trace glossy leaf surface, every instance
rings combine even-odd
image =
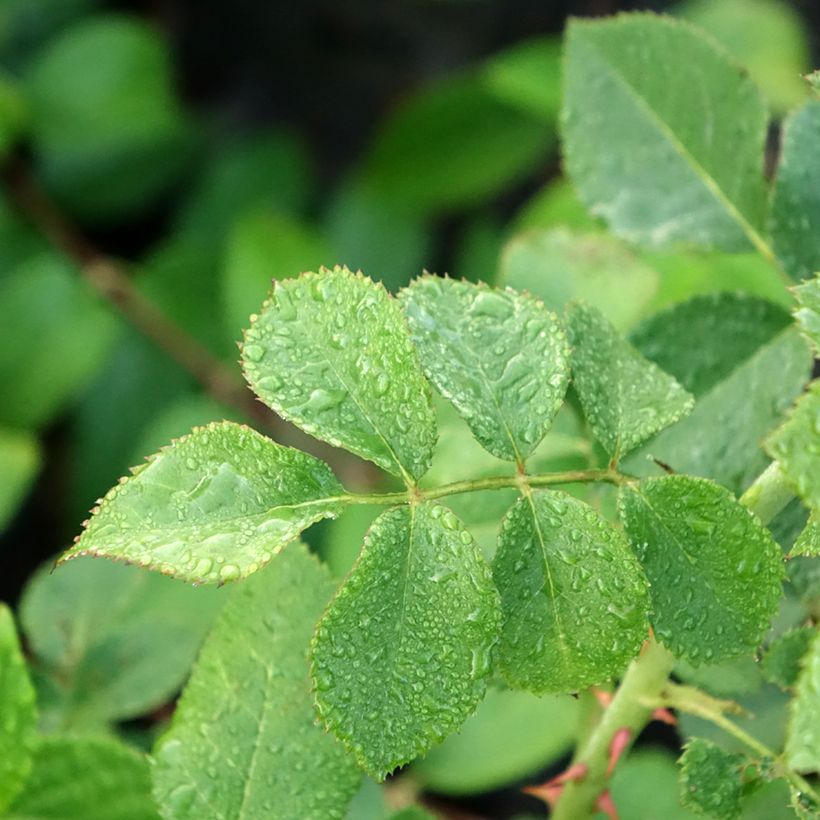
[[[794,314],[796,320],[805,337],[810,341],[816,353],[820,353],[820,273],[812,279],[794,288],[793,292],[797,303],[797,308]]]
[[[710,741],[699,737],[689,741],[679,762],[681,767],[680,784],[681,804],[707,816],[729,820],[740,816],[742,788],[741,773],[747,759],[741,754],[727,752]]]
[[[790,552],[790,557],[803,556],[820,556],[820,513],[814,512],[810,517],[806,525],[797,538]]]
[[[798,771],[813,772],[820,769],[820,725],[817,718],[820,713],[820,631],[815,630],[815,634],[808,651],[801,660],[801,670],[797,679],[795,696],[790,705],[790,715],[785,748],[785,755],[789,765]]]

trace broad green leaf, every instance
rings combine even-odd
[[[0,423],[16,427],[40,427],[49,422],[92,377],[112,344],[116,327],[115,321],[80,277],[68,264],[50,253],[44,253],[32,257],[14,270],[0,273],[0,383],[4,384],[3,399],[0,403]],[[24,356],[20,348],[24,339]]]
[[[477,440],[496,457],[521,464],[532,452],[547,432],[563,401],[569,378],[569,349],[565,333],[557,317],[529,295],[425,275],[401,292],[400,298],[425,373],[443,396],[450,400],[469,425]]]
[[[820,354],[820,273],[812,279],[792,289],[798,306],[794,313],[795,319],[804,335],[813,346],[815,353]]]
[[[790,705],[790,713],[785,748],[786,760],[791,767],[799,771],[814,772],[820,770],[820,724],[817,719],[820,712],[820,632],[815,627],[815,633],[808,650],[801,662],[801,668],[796,684],[796,693]]]
[[[132,475],[108,492],[72,548],[61,557],[62,562],[85,554],[129,562],[195,583],[235,581],[256,571],[313,522],[339,514],[344,491],[327,465],[305,453],[282,446],[245,427],[228,422],[201,427],[153,456],[148,463],[134,469]]]
[[[500,98],[480,70],[449,77],[421,90],[403,102],[378,130],[364,165],[364,183],[381,199],[392,200],[406,210],[418,214],[433,214],[467,205],[472,206],[506,188],[536,167],[554,142],[552,130],[545,127],[542,116],[522,111],[519,103],[511,104]]]
[[[785,122],[781,156],[776,176],[769,221],[775,254],[787,272],[796,279],[806,278],[820,270],[820,163],[817,158],[820,145],[820,101],[812,100],[792,114]]]
[[[23,790],[5,817],[9,820],[160,820],[150,793],[149,768],[146,758],[113,738],[92,738],[57,735],[41,738],[36,749],[33,769]]]
[[[503,621],[501,638],[497,652],[500,671],[511,685],[538,693],[575,691],[615,678],[637,653],[646,637],[648,600],[645,578],[625,538],[589,506],[561,492],[543,490],[529,493],[515,504],[503,522],[493,569],[495,582],[501,596]]]
[[[316,269],[330,259],[330,250],[324,238],[314,229],[292,217],[260,210],[255,210],[242,215],[235,222],[228,237],[222,286],[225,315],[224,324],[230,339],[241,339],[241,332],[248,324],[249,318],[259,307],[261,296],[269,292],[273,280],[288,278],[300,272]]]
[[[723,820],[731,820],[740,816],[743,785],[742,773],[747,763],[747,758],[741,754],[727,752],[712,742],[701,738],[694,738],[687,743],[680,761],[680,799],[682,804],[698,813]]]
[[[763,674],[767,680],[783,689],[790,689],[797,683],[800,667],[800,661],[805,656],[816,633],[816,629],[811,626],[804,626],[792,630],[780,636],[771,643],[763,657],[761,666]]]
[[[763,151],[767,125],[766,107],[752,81],[732,64],[725,54],[694,28],[665,17],[632,13],[602,20],[571,20],[566,35],[563,124],[565,164],[583,202],[623,237],[655,247],[679,241],[734,251],[764,244],[760,236],[766,204],[763,170]]]
[[[811,357],[807,346],[795,328],[787,328],[762,345],[746,359],[737,363],[731,373],[700,397],[692,413],[672,428],[663,432],[624,462],[623,468],[638,475],[657,474],[662,470],[650,461],[650,457],[661,461],[677,472],[710,478],[739,494],[765,469],[768,460],[760,444],[803,388],[811,373]],[[720,344],[733,348],[733,343],[723,339]],[[704,354],[712,348],[703,345]]]
[[[0,428],[0,532],[12,518],[30,486],[40,465],[40,449],[37,439],[28,432]]]
[[[361,274],[338,267],[275,283],[273,292],[246,334],[242,357],[245,375],[252,388],[266,404],[313,435],[347,449],[410,481],[420,478],[429,465],[436,436],[435,422],[429,392],[399,307],[382,287]]]
[[[192,133],[174,93],[170,57],[167,45],[155,29],[133,17],[109,15],[76,25],[50,43],[38,55],[26,78],[35,152],[39,172],[47,186],[65,207],[82,220],[110,222],[147,207],[179,177],[189,158]]]
[[[820,556],[820,513],[814,512],[810,517],[805,527],[795,541],[793,546],[789,554],[790,558],[801,556],[810,556],[815,557]]]
[[[458,795],[485,792],[522,779],[538,771],[567,752],[575,738],[579,719],[578,701],[570,697],[537,697],[527,692],[491,687],[475,713],[467,719],[460,731],[446,739],[442,745],[434,748],[412,767],[413,776],[425,789],[440,793]]]
[[[567,313],[568,333],[573,350],[572,357],[573,383],[593,434],[615,460],[654,434],[685,416],[692,409],[693,397],[672,377],[644,357],[616,332],[614,328],[599,311],[581,303],[569,305]]]
[[[168,702],[185,680],[201,644],[225,597],[215,589],[194,589],[154,573],[84,557],[53,571],[51,566],[42,567],[27,584],[21,603],[21,620],[39,677],[47,677],[52,689],[51,703],[42,705],[44,724],[49,728],[96,728],[109,721],[120,721],[144,715]]]
[[[515,237],[505,246],[501,259],[500,276],[502,283],[521,291],[525,290],[542,300],[550,310],[561,311],[571,300],[581,300],[600,310],[620,330],[628,329],[645,314],[657,291],[659,278],[655,270],[645,263],[625,244],[606,233],[573,231],[562,227],[546,231],[529,231]]]
[[[806,96],[805,86],[800,75],[805,72],[809,61],[809,51],[806,28],[796,8],[781,0],[691,0],[678,8],[679,14],[716,38],[750,74],[777,112],[781,113],[800,103]]]
[[[799,398],[789,417],[766,441],[766,451],[778,461],[787,479],[806,503],[812,508],[820,511],[820,380],[812,383],[806,393]]]
[[[31,683],[16,632],[12,613],[4,604],[0,603],[0,700],[3,718],[0,724],[0,814],[6,809],[22,788],[32,766],[32,754],[35,743],[35,730],[36,716],[35,693]]]
[[[739,293],[722,292],[698,296],[657,313],[636,327],[629,339],[642,354],[676,378],[683,387],[699,398],[730,375],[734,369],[791,323],[790,315],[785,309],[766,300]],[[691,344],[697,338],[698,344]]]
[[[242,819],[276,817],[315,820],[342,818],[360,782],[360,772],[339,743],[315,724],[306,651],[314,627],[335,587],[328,571],[298,542],[277,557],[270,567],[236,588],[205,644],[167,732],[156,745],[153,774],[154,794],[164,816],[175,819],[217,817]]]
[[[761,689],[764,681],[760,671],[760,662],[752,651],[748,653],[717,663],[694,665],[684,660],[678,660],[674,668],[675,676],[690,685],[701,689],[718,698],[735,697],[741,694],[753,693]]]
[[[367,772],[380,780],[397,767],[411,760],[460,727],[482,698],[490,668],[490,654],[499,634],[498,598],[488,568],[472,538],[451,511],[428,501],[386,511],[372,525],[359,559],[318,626],[313,644],[313,671],[319,715],[353,753]]]
[[[676,654],[694,663],[713,663],[749,652],[758,645],[776,612],[784,573],[781,552],[768,530],[746,509],[739,504],[727,490],[707,480],[681,475],[647,480],[622,488],[619,507],[626,532],[649,580],[652,605],[650,619],[658,639]]]

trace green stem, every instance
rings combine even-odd
[[[652,638],[645,645],[641,655],[633,661],[624,676],[612,701],[603,713],[600,722],[576,755],[573,763],[586,765],[584,778],[566,784],[552,816],[554,820],[584,820],[595,816],[597,799],[606,789],[609,776],[610,750],[614,737],[619,730],[626,729],[630,732],[630,745],[650,719],[654,707],[646,705],[648,700],[655,700],[664,688],[674,665],[674,658],[668,651]]]
[[[762,523],[767,524],[794,498],[794,493],[788,485],[784,475],[777,462],[772,462],[769,466],[755,481],[740,498],[740,503],[755,513]]]

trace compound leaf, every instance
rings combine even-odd
[[[563,400],[569,378],[569,347],[558,318],[532,297],[509,290],[497,290],[463,281],[426,276],[413,282],[400,296],[425,373],[442,395],[449,399],[467,422],[478,441],[491,453],[499,458],[522,463],[532,452],[546,433]]]
[[[62,556],[61,561],[87,554],[125,561],[196,583],[233,581],[253,573],[299,533],[319,519],[336,516],[341,508],[342,488],[327,465],[305,453],[282,446],[241,425],[223,421],[199,428],[150,458],[148,463],[133,470],[133,475],[109,491],[73,547]]]
[[[0,604],[0,703],[2,703],[3,719],[0,725],[0,812],[7,808],[23,786],[32,764],[32,753],[35,742],[36,711],[34,690],[31,684],[16,632],[12,613],[4,604]]]
[[[647,635],[648,597],[644,575],[625,538],[585,503],[558,491],[536,491],[518,500],[504,519],[493,569],[495,581],[501,595],[503,622],[497,662],[509,684],[538,693],[576,691],[616,677],[636,654]]]
[[[816,628],[811,644],[801,663],[801,669],[796,684],[796,694],[791,702],[785,748],[785,754],[788,765],[799,771],[812,772],[820,770],[820,725],[817,718],[820,713],[820,632]]]
[[[790,416],[767,440],[765,445],[768,453],[779,462],[786,477],[806,503],[814,509],[820,509],[820,380],[812,383],[806,393],[799,398]]]
[[[798,306],[794,313],[795,320],[806,338],[810,341],[816,353],[820,354],[820,273],[810,280],[792,289]]]
[[[338,267],[275,283],[271,297],[246,333],[242,357],[245,375],[252,388],[266,404],[313,435],[347,449],[408,480],[418,479],[428,468],[437,435],[429,388],[420,368],[399,307],[384,288],[361,274]]]
[[[658,639],[677,655],[695,663],[714,663],[747,653],[758,645],[776,612],[784,571],[780,549],[767,529],[725,489],[707,480],[686,476],[666,476],[622,488],[618,509],[626,531],[649,580],[652,605],[651,621]]]
[[[784,125],[783,147],[774,187],[769,222],[775,254],[785,270],[797,280],[811,276],[820,269],[820,162],[817,157],[820,144],[820,101],[812,100],[788,117]]]
[[[150,793],[149,768],[146,758],[113,738],[90,738],[55,735],[43,737],[39,742],[36,750],[33,769],[22,792],[5,818],[9,820],[160,820]]]
[[[498,636],[500,615],[497,596],[488,567],[471,536],[449,509],[427,502],[388,510],[375,521],[367,536],[361,556],[317,628],[313,644],[313,670],[320,718],[348,745],[367,772],[378,779],[427,750],[459,727],[482,698],[490,668],[490,654]]]
[[[820,556],[820,513],[814,511],[810,516],[805,528],[800,533],[795,541],[789,554],[789,558],[800,556]]]
[[[165,817],[176,819],[212,817],[236,818],[287,817],[320,820],[343,817],[361,779],[356,763],[333,737],[316,725],[310,689],[307,650],[313,629],[335,587],[328,571],[298,542],[276,558],[274,564],[236,588],[205,644],[168,730],[155,748],[154,793]]]
[[[762,243],[760,236],[766,205],[762,158],[768,118],[762,98],[749,77],[731,63],[724,53],[692,27],[669,18],[643,14],[633,14],[593,21],[572,20],[567,29],[563,125],[566,166],[585,204],[625,238],[655,246],[681,241],[728,250],[742,250]]]
[[[677,421],[689,412],[693,404],[692,396],[672,377],[644,357],[616,332],[608,320],[597,309],[576,302],[568,307],[568,329],[572,351],[572,367],[575,387],[588,422],[595,436],[615,460],[660,430]]]
[[[761,668],[763,674],[766,679],[784,689],[790,689],[796,684],[800,670],[800,662],[807,652],[816,633],[816,629],[810,625],[791,630],[780,636],[771,643],[762,659]]]
[[[687,743],[680,761],[680,797],[682,805],[704,815],[724,820],[731,820],[740,816],[743,787],[743,769],[748,761],[744,755],[725,751],[711,741],[695,737]]]

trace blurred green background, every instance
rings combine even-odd
[[[322,454],[352,487],[364,488],[379,480],[370,467],[307,439],[255,404],[239,378],[236,342],[274,279],[337,263],[361,269],[394,291],[423,269],[529,289],[557,309],[575,295],[599,305],[623,332],[659,308],[698,293],[741,289],[788,305],[783,283],[765,261],[750,255],[638,251],[606,234],[580,206],[562,173],[559,152],[560,36],[567,14],[594,15],[647,6],[688,18],[720,40],[758,81],[776,121],[809,93],[800,76],[817,64],[820,3],[771,0],[691,0],[682,4],[463,0],[307,3],[60,0],[0,0],[0,555],[0,598],[17,605],[34,663],[46,726],[92,729],[115,724],[144,745],[163,718],[222,599],[219,590],[193,590],[122,567],[84,560],[49,576],[48,561],[69,544],[94,501],[135,463],[193,426],[224,417],[247,422],[279,439]],[[447,797],[454,817],[507,817],[544,807],[506,787],[557,764],[574,734],[575,704],[494,689],[466,729],[414,768],[415,783]],[[451,480],[492,467],[453,414],[441,409],[442,445],[431,480]],[[375,511],[358,507],[340,522],[320,527],[309,537],[339,576],[345,572]],[[631,783],[673,781],[672,756],[658,749],[678,743],[674,731],[665,729],[615,779],[619,805],[630,806]],[[543,457],[551,466],[589,463],[574,415],[561,416]],[[472,499],[460,512],[491,551],[495,525],[510,498]],[[380,817],[381,795],[367,786],[350,817]],[[690,816],[671,804],[664,818]],[[642,813],[638,801],[627,817],[660,817]]]

